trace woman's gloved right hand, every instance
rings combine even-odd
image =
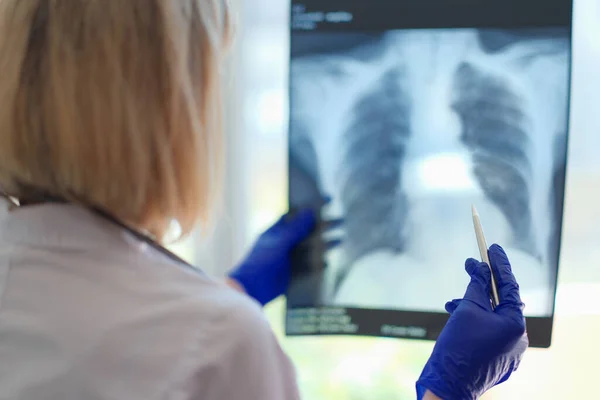
[[[507,380],[519,365],[522,356],[528,346],[528,341],[523,310],[524,306],[520,298],[519,287],[513,274],[507,255],[499,245],[492,245],[489,250],[490,262],[496,278],[500,300],[499,305],[493,311],[490,302],[491,275],[488,266],[473,259],[468,259],[465,265],[471,280],[463,299],[455,300],[446,304],[446,310],[452,315],[437,340],[432,354],[417,383],[417,399],[422,400],[427,390],[444,400],[471,400],[477,399],[494,386]]]

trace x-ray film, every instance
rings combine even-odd
[[[463,267],[466,258],[479,256],[471,215],[471,204],[478,208],[488,242],[504,246],[521,287],[531,344],[537,347],[550,346],[562,227],[568,133],[571,53],[572,0],[509,0],[492,2],[476,0],[344,0],[305,0],[292,3],[289,156],[289,208],[311,207],[320,215],[316,232],[295,250],[286,323],[287,335],[320,335],[343,334],[411,338],[435,340],[446,322],[445,302],[463,296],[469,278]],[[340,226],[328,222],[343,219]]]

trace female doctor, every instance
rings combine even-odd
[[[220,67],[228,36],[228,8],[217,0],[1,0],[0,5],[0,184],[3,194],[0,215],[0,400],[130,400],[134,399],[227,400],[282,400],[299,398],[294,368],[277,342],[260,307],[285,292],[289,274],[288,252],[312,231],[316,216],[306,210],[282,219],[262,235],[244,262],[233,270],[227,283],[219,282],[186,265],[159,245],[175,219],[185,235],[198,221],[207,225],[221,184]],[[417,384],[417,396],[421,399],[475,399],[515,371],[527,344],[519,290],[506,256],[499,246],[491,246],[490,253],[499,284],[501,303],[493,312],[489,304],[490,273],[486,265],[469,258],[465,266],[472,279],[464,298],[445,305],[451,315]]]

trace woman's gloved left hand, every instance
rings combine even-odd
[[[467,260],[465,266],[471,280],[463,299],[455,300],[446,304],[446,310],[452,315],[437,340],[432,354],[417,383],[417,398],[423,400],[428,390],[443,400],[476,400],[494,386],[507,380],[518,367],[522,356],[528,346],[525,321],[519,287],[506,254],[500,246],[492,245],[489,250],[490,263],[497,280],[500,304],[493,310],[490,303],[491,274],[488,265],[472,259]]]
[[[290,254],[293,248],[310,235],[316,224],[316,216],[313,210],[305,209],[293,214],[286,214],[265,232],[259,238],[250,253],[242,263],[228,276],[241,285],[246,293],[264,306],[268,303],[286,292],[290,278]]]

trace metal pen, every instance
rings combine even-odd
[[[500,301],[495,277],[491,266],[488,253],[488,249],[482,227],[479,215],[474,205],[472,207],[472,215],[475,232],[478,246],[480,251],[481,261],[486,263],[490,269],[491,277],[491,291],[490,296],[493,310],[497,307]]]

